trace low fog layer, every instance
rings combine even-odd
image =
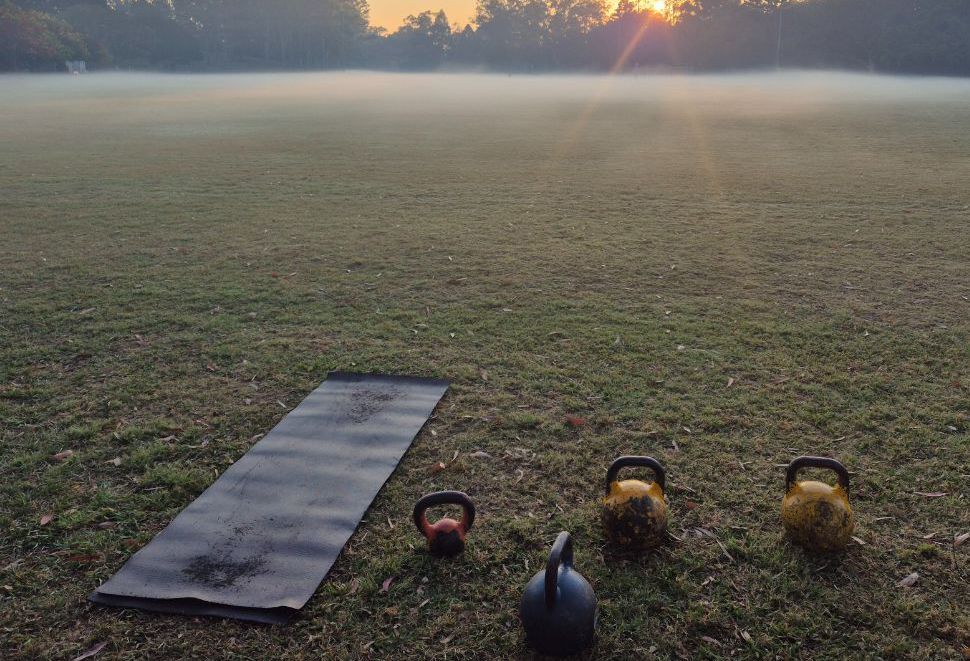
[[[486,113],[494,109],[629,103],[660,107],[675,103],[722,113],[789,113],[863,104],[970,104],[970,79],[886,76],[844,73],[793,72],[711,75],[622,75],[618,76],[454,74],[402,74],[367,72],[331,73],[202,74],[192,75],[109,73],[74,76],[0,76],[0,113],[20,127],[30,126],[30,118],[19,113],[26,108],[58,110],[67,114],[102,107],[109,112],[150,108],[160,115],[185,112],[195,115],[213,111],[235,114],[258,109],[261,103],[320,111],[343,108],[378,114],[456,111]]]
[[[853,173],[851,200],[891,188],[908,190],[907,198],[920,198],[926,185],[965,187],[970,130],[970,80],[805,72],[695,76],[516,76],[485,74],[344,73],[203,75],[117,74],[14,76],[0,79],[0,142],[22,172],[79,176],[55,155],[87,154],[85,177],[95,186],[106,176],[126,177],[133,162],[158,171],[158,182],[174,188],[183,163],[208,164],[203,173],[221,172],[242,186],[254,172],[278,172],[280,177],[322,177],[335,186],[354,181],[368,188],[387,178],[414,188],[470,187],[486,194],[504,181],[512,186],[526,179],[540,195],[586,169],[577,186],[610,189],[619,177],[658,195],[695,199],[685,181],[705,181],[706,195],[732,194],[749,200],[752,176],[766,192],[785,186],[787,195],[818,203],[812,187],[825,180],[827,194],[847,195],[844,173]],[[485,174],[484,163],[497,165]]]

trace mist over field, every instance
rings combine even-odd
[[[553,104],[584,104],[637,103],[646,108],[665,107],[681,102],[700,108],[715,108],[727,113],[809,113],[822,109],[850,108],[863,104],[962,104],[970,100],[970,79],[788,70],[765,73],[616,75],[612,76],[566,74],[534,75],[475,73],[408,74],[369,72],[190,74],[106,73],[71,79],[53,76],[36,77],[12,75],[0,76],[3,87],[0,110],[11,112],[19,108],[43,108],[44,104],[80,103],[75,112],[118,102],[117,111],[159,103],[152,112],[178,111],[181,104],[195,112],[209,110],[234,114],[255,110],[262,101],[284,111],[312,110],[323,112],[342,107],[365,106],[368,113],[392,116],[403,111],[463,110],[486,114],[506,106],[543,108]]]
[[[147,167],[179,176],[187,158],[218,165],[201,171],[202,180],[266,169],[296,181],[326,172],[346,183],[378,185],[390,177],[407,190],[431,188],[444,195],[458,179],[478,187],[483,204],[507,177],[526,177],[540,197],[549,193],[542,186],[574,172],[586,173],[580,186],[597,191],[621,184],[680,198],[700,186],[705,192],[751,194],[752,176],[766,189],[798,197],[815,192],[796,184],[806,182],[873,195],[880,180],[895,191],[909,190],[916,202],[920,183],[930,177],[959,186],[966,171],[970,117],[970,79],[808,72],[714,75],[583,76],[579,75],[413,74],[343,72],[203,75],[120,73],[79,76],[8,76],[1,79],[0,130],[8,155],[16,154],[20,170],[65,172],[74,167],[70,157],[85,154],[90,158],[75,175],[100,190],[99,178]],[[503,166],[495,172],[477,170],[492,163]]]
[[[534,165],[553,167],[569,158],[594,159],[650,186],[683,185],[678,170],[703,165],[701,172],[728,181],[749,171],[763,171],[775,161],[803,174],[833,175],[830,159],[874,172],[894,164],[893,160],[871,159],[875,147],[896,139],[899,149],[910,143],[915,154],[932,147],[931,168],[963,141],[970,126],[970,80],[811,72],[711,75],[586,76],[576,75],[412,74],[345,72],[205,75],[133,73],[94,74],[82,77],[8,76],[1,79],[0,136],[12,150],[21,144],[23,164],[51,155],[36,149],[34,139],[57,151],[85,146],[94,154],[112,144],[102,168],[127,150],[159,148],[148,160],[164,162],[181,143],[192,153],[209,140],[214,154],[247,147],[281,154],[289,144],[310,159],[331,159],[331,166],[358,155],[354,150],[371,149],[393,156],[423,158],[428,169],[462,158],[521,156]],[[920,168],[896,183],[904,187],[926,172]],[[584,185],[598,186],[597,177]]]

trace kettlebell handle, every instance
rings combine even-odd
[[[554,543],[547,562],[545,573],[545,600],[547,609],[553,608],[556,602],[558,583],[558,571],[560,564],[571,568],[573,564],[573,544],[569,532],[561,531],[557,537]]]
[[[465,493],[458,491],[442,491],[429,494],[418,500],[413,511],[413,520],[419,531],[426,536],[430,525],[425,515],[426,511],[432,506],[451,504],[460,505],[464,511],[459,524],[465,533],[470,530],[474,522],[476,512],[473,502]]]
[[[839,484],[848,494],[850,483],[849,473],[843,464],[834,459],[822,457],[802,456],[793,460],[789,465],[786,472],[786,492],[790,490],[794,484],[799,470],[806,468],[830,469],[837,474]]]
[[[607,472],[606,479],[606,495],[610,493],[611,484],[616,481],[619,471],[626,467],[643,467],[650,468],[653,472],[655,476],[655,481],[660,487],[661,491],[665,491],[665,471],[661,464],[655,459],[651,457],[641,456],[621,456],[614,461],[610,466]]]

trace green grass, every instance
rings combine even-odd
[[[241,77],[29,77],[0,79],[0,475],[0,652],[7,658],[70,658],[103,641],[100,658],[501,658],[527,656],[516,616],[519,593],[562,528],[574,533],[578,568],[591,580],[602,606],[599,658],[961,658],[970,646],[968,543],[956,548],[953,536],[970,531],[966,488],[970,462],[970,90],[968,82],[811,75],[715,78],[531,78],[331,74]],[[277,628],[92,608],[83,600],[334,369],[449,377],[453,387],[377,499],[331,573],[294,625]],[[783,540],[778,514],[785,462],[802,453],[834,455],[852,470],[859,539],[842,557],[809,557]],[[608,462],[623,453],[653,454],[667,466],[674,543],[644,558],[618,557],[604,544],[596,506]],[[451,563],[430,560],[408,518],[418,496],[444,487],[468,491],[481,510],[465,556]],[[912,589],[895,585],[914,570],[921,576]],[[577,429],[563,423],[567,413],[589,420]]]

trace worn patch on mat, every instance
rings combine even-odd
[[[205,614],[271,623],[287,621],[313,595],[371,503],[447,389],[446,381],[408,377],[334,373],[130,560],[89,598],[97,604],[190,614]]]

